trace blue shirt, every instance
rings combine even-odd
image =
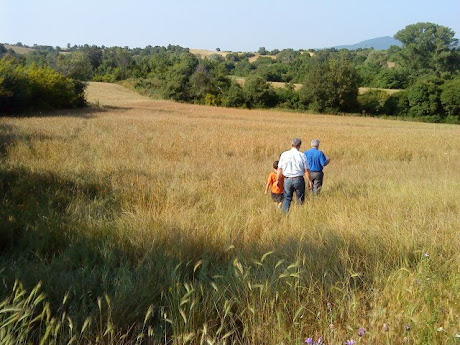
[[[324,169],[322,168],[328,164],[327,159],[324,153],[317,148],[313,148],[304,152],[307,158],[311,172],[320,172]]]

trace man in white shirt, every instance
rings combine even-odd
[[[289,150],[282,153],[279,160],[278,166],[277,183],[281,180],[281,175],[284,175],[284,195],[283,212],[288,213],[294,192],[295,191],[297,198],[297,203],[302,204],[305,199],[305,183],[304,174],[309,183],[309,189],[312,189],[312,181],[308,161],[304,153],[300,151],[301,144],[302,142],[300,138],[296,138],[292,140],[292,148]]]

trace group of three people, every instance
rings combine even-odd
[[[291,149],[282,153],[279,160],[274,162],[273,167],[274,171],[269,176],[265,190],[265,195],[271,187],[271,194],[274,201],[278,202],[278,208],[282,206],[285,213],[289,211],[293,196],[295,191],[298,204],[302,204],[305,200],[306,187],[305,178],[306,177],[310,189],[314,195],[318,195],[322,187],[324,174],[322,169],[330,162],[330,158],[327,158],[323,152],[319,150],[320,141],[316,139],[311,140],[311,149],[304,152],[299,151],[302,144],[301,138],[296,138],[292,140]]]

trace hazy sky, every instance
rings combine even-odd
[[[460,0],[387,0],[383,1],[363,0],[277,0],[236,0],[230,1],[192,0],[188,1],[170,0],[157,1],[135,0],[0,0],[0,42],[62,46],[87,43],[101,45],[139,47],[174,44],[189,48],[216,49],[239,51],[254,51],[263,46],[270,50],[289,48],[319,48],[356,43],[363,40],[383,36],[392,36],[407,25],[419,22],[431,22],[450,27],[460,36]]]

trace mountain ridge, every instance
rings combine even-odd
[[[366,40],[353,44],[332,46],[334,47],[331,47],[339,50],[342,49],[354,50],[356,49],[373,48],[376,50],[385,50],[389,48],[393,45],[402,47],[402,43],[398,40],[390,36],[383,36]]]

